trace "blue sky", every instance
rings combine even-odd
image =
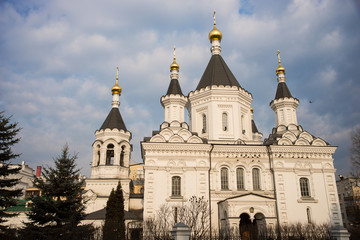
[[[13,121],[19,121],[21,141],[13,150],[23,155],[14,162],[24,161],[34,168],[39,165],[51,165],[65,143],[69,144],[71,151],[79,153],[78,165],[84,174],[89,176],[95,130],[101,126],[111,108],[111,88],[114,84],[117,64],[119,67],[119,83],[123,89],[120,110],[127,127],[132,133],[132,162],[141,162],[140,141],[157,129],[165,117],[159,99],[166,93],[170,78],[169,67],[172,61],[173,46],[176,45],[177,62],[180,66],[180,83],[184,94],[195,89],[210,58],[210,44],[207,37],[212,28],[213,10],[216,9],[217,27],[223,32],[222,55],[243,88],[252,93],[255,122],[265,138],[275,125],[275,115],[268,105],[275,95],[277,83],[275,73],[277,65],[276,51],[280,48],[282,63],[286,70],[287,84],[293,96],[301,100],[297,111],[298,121],[305,130],[339,148],[334,155],[337,174],[345,175],[350,171],[349,154],[351,131],[360,125],[360,25],[359,2],[350,0],[344,1],[329,0],[257,1],[211,1],[207,0],[191,1],[148,0],[130,1],[65,1],[29,0],[25,1],[0,1],[0,109],[13,116]]]

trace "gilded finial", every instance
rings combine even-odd
[[[222,34],[221,31],[216,28],[216,20],[215,16],[216,12],[214,9],[213,20],[214,18],[214,26],[212,30],[210,32],[208,37],[211,43],[213,39],[218,39],[220,42],[222,38]]]
[[[285,69],[286,68],[282,67],[281,63],[280,54],[280,50],[277,50],[278,63],[279,65],[277,69],[276,70],[276,74],[279,74],[280,72],[285,73]]]
[[[170,66],[170,71],[175,70],[173,69],[178,70],[179,70],[179,66],[176,61],[176,59],[175,52],[176,48],[174,45],[173,56],[173,62]]]
[[[214,20],[214,26],[216,26],[216,20],[215,16],[216,12],[214,8],[213,18]]]
[[[281,63],[280,54],[280,50],[277,50],[277,54],[279,66]]]
[[[119,85],[118,81],[119,67],[117,66],[116,82],[114,86],[113,86],[111,90],[112,92],[112,94],[115,94],[116,93],[120,95],[122,91],[122,89]]]
[[[117,65],[117,70],[116,81],[118,84],[118,79],[119,67]]]

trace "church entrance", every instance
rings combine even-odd
[[[253,221],[251,221],[250,216],[246,213],[242,213],[240,216],[240,222],[239,226],[240,234],[242,240],[256,240],[261,238],[265,232],[266,231],[266,227],[265,216],[261,213],[259,213],[255,214]]]

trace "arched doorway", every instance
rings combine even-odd
[[[256,240],[260,238],[258,237],[264,236],[266,230],[266,226],[265,217],[262,213],[256,213],[252,222],[249,214],[243,212],[240,216],[240,222],[239,226],[240,234],[242,240]]]

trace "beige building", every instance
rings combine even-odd
[[[344,177],[341,175],[339,175],[339,180],[336,182],[337,186],[341,212],[344,224],[344,227],[348,228],[357,221],[359,221],[360,219],[360,178],[348,177]]]

